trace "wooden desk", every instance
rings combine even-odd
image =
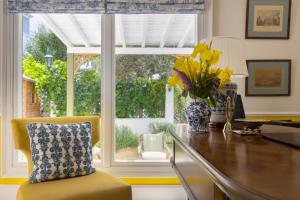
[[[260,136],[240,136],[233,134],[231,139],[225,139],[220,129],[210,129],[210,134],[200,134],[188,136],[188,134],[181,135],[177,134],[172,135],[174,141],[173,148],[173,155],[171,162],[174,169],[185,188],[188,194],[190,200],[226,199],[228,196],[230,199],[245,200],[251,199],[260,200],[270,199],[283,200],[300,200],[300,149],[295,148],[268,140]],[[225,195],[220,193],[220,189]]]

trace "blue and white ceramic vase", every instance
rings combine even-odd
[[[189,125],[189,131],[191,134],[198,133],[207,133],[208,131],[208,124],[210,120],[211,112],[211,108],[209,104],[208,106],[208,103],[202,99],[195,99],[188,101],[185,108],[185,115]]]
[[[233,100],[234,105],[235,103],[235,102],[237,94],[237,84],[235,83],[229,82],[231,83],[225,83],[223,87],[218,89],[213,95],[214,100],[216,101],[217,105],[216,107],[212,107],[212,112],[210,121],[214,123],[221,123],[225,124],[226,120],[226,105],[227,97],[230,96]]]

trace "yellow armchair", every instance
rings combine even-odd
[[[132,200],[131,188],[128,184],[111,175],[101,171],[98,171],[90,175],[66,179],[62,179],[53,181],[31,184],[27,182],[21,185],[17,194],[17,200],[84,200],[82,199],[91,200]],[[63,124],[67,124],[85,122],[91,122],[92,126],[92,144],[94,145],[100,140],[100,119],[96,116],[86,116],[82,117],[72,117],[50,118],[35,118],[15,119],[11,122],[13,131],[13,135],[16,149],[21,150],[25,155],[28,161],[28,171],[30,176],[33,166],[31,158],[30,142],[26,127],[27,123],[36,122],[52,123]]]

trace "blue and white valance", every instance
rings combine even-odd
[[[16,13],[98,13],[100,14],[105,13],[105,0],[7,0],[8,2],[8,8],[9,12]]]
[[[198,13],[204,10],[204,0],[106,0],[106,12],[109,14],[151,14],[155,13],[162,14],[183,13],[187,13],[191,14],[194,13]]]
[[[191,14],[194,13],[199,13],[204,10],[204,0],[7,0],[8,4],[8,8],[10,12],[15,13],[96,13],[101,14],[105,13],[110,14],[143,14],[160,13],[158,14],[187,13]]]

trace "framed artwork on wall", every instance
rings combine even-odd
[[[246,36],[245,34],[246,39],[289,39],[290,28],[291,4],[291,0],[247,0],[246,25]]]
[[[246,79],[246,89],[245,95],[248,96],[290,96],[291,91],[291,60],[247,60],[247,64],[249,75]]]

